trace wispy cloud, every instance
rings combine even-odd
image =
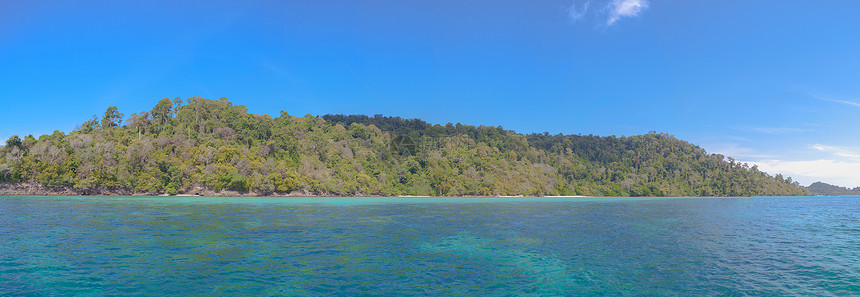
[[[851,187],[860,186],[860,162],[854,162],[822,159],[820,160],[800,161],[769,160],[749,161],[743,161],[753,165],[757,165],[761,171],[767,172],[772,174],[781,173],[785,176],[790,176],[805,186],[817,181],[821,181],[835,185]]]
[[[571,21],[575,23],[576,22],[580,21],[586,14],[589,8],[591,2],[590,1],[586,1],[582,6],[578,8],[575,2],[568,9],[568,15]]]
[[[852,101],[837,99],[820,96],[814,95],[815,98],[823,101],[827,101],[831,102],[844,104],[853,106],[858,107],[860,107],[860,103]]]
[[[709,145],[707,151],[710,153],[714,153],[721,154],[728,157],[739,158],[768,159],[776,158],[774,157],[776,156],[764,154],[754,149],[742,146],[735,143],[719,143],[717,144]]]
[[[572,4],[566,8],[565,12],[572,23],[584,22],[588,19],[592,19],[596,22],[598,27],[611,26],[623,18],[630,18],[639,16],[643,11],[649,7],[649,0],[574,0]]]
[[[758,165],[760,170],[774,175],[778,173],[789,176],[804,185],[808,185],[814,182],[819,181],[851,188],[860,185],[860,149],[856,149],[820,144],[813,144],[808,147],[813,151],[824,153],[814,158],[803,160],[792,160],[763,156],[743,156],[739,159],[751,165]]]
[[[615,22],[624,17],[635,17],[639,15],[644,9],[648,8],[648,4],[647,0],[614,0],[608,5],[609,11],[609,16],[606,24],[609,26],[613,25]]]
[[[730,126],[729,128],[736,130],[748,132],[764,133],[765,134],[776,135],[795,134],[816,131],[811,128],[784,127],[755,126]]]
[[[835,156],[841,157],[857,161],[860,161],[860,153],[856,150],[840,147],[817,144],[810,146],[814,149],[823,152],[829,153]]]
[[[810,132],[814,131],[813,129],[807,128],[780,127],[747,127],[743,129],[745,130],[757,132],[774,135],[793,134],[797,133]]]

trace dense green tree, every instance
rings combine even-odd
[[[22,141],[18,135],[14,135],[9,138],[8,138],[6,142],[6,146],[7,148],[16,147],[20,149],[22,145]]]
[[[811,184],[808,188],[813,194],[817,195],[821,195],[836,196],[843,195],[860,196],[860,187],[856,187],[851,189],[844,187],[836,186],[821,182],[816,182]]]
[[[168,98],[162,98],[150,112],[154,121],[158,124],[161,129],[167,124],[170,119],[172,115],[173,107],[173,102]]]
[[[85,122],[79,125],[78,126],[76,130],[81,133],[91,133],[95,130],[100,128],[100,122],[97,116],[93,115],[91,120]]]
[[[582,195],[605,196],[709,196],[806,195],[807,191],[789,178],[775,177],[721,155],[707,154],[704,149],[669,135],[655,132],[627,137],[580,135],[520,134],[498,127],[456,124],[436,125],[419,120],[395,117],[354,115],[294,116],[282,110],[278,117],[250,114],[244,106],[234,104],[224,97],[214,101],[192,96],[183,107],[182,100],[161,99],[150,112],[133,113],[122,126],[122,115],[113,107],[108,108],[100,126],[96,116],[68,135],[58,131],[38,138],[12,136],[0,152],[0,182],[37,183],[51,187],[66,187],[82,193],[96,193],[105,190],[133,193],[163,194],[193,193],[205,190],[251,192],[262,195],[300,191],[346,195]]]
[[[183,101],[180,97],[177,97],[173,99],[173,105],[174,105],[173,109],[174,113],[178,113],[181,108]]]
[[[110,106],[106,111],[102,119],[101,124],[101,128],[107,128],[120,126],[123,118],[125,115],[119,112],[116,106]]]

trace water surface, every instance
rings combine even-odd
[[[0,295],[488,295],[860,295],[860,197],[652,198],[275,198],[128,197],[0,197]]]

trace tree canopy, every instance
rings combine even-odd
[[[812,194],[817,195],[824,195],[833,196],[848,195],[855,196],[860,195],[860,187],[851,188],[836,186],[821,182],[816,182],[807,187],[807,188]]]
[[[627,137],[580,135],[520,134],[498,127],[451,124],[441,125],[397,117],[353,115],[293,116],[283,110],[278,117],[250,114],[243,105],[235,105],[225,98],[213,100],[192,96],[183,106],[180,98],[160,100],[151,111],[132,114],[122,126],[123,115],[112,105],[100,122],[96,116],[67,135],[58,131],[38,138],[13,136],[0,151],[0,183],[37,183],[47,187],[67,187],[83,193],[97,193],[106,189],[128,193],[168,194],[194,193],[200,190],[228,190],[266,195],[299,191],[340,195],[574,195],[613,196],[710,196],[807,195],[809,191],[781,175],[773,176],[721,155],[707,154],[704,149],[663,133],[652,133]]]
[[[124,114],[118,112],[117,106],[110,106],[106,111],[101,121],[101,126],[105,128],[115,127],[120,126],[123,118]]]

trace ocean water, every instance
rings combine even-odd
[[[609,198],[210,198],[188,197],[0,197],[0,296],[37,295],[262,295],[266,296],[447,295],[505,296],[626,295],[696,296],[703,295],[860,295],[860,197],[661,198],[657,199]]]

